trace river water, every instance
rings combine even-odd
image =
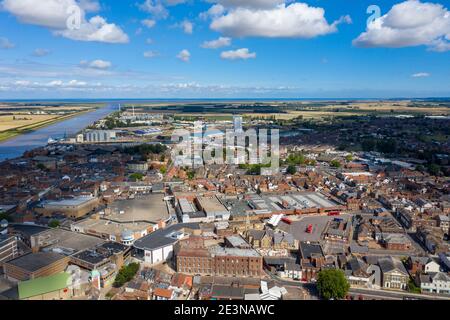
[[[36,130],[13,138],[0,143],[0,161],[16,158],[22,156],[24,152],[47,145],[49,138],[58,139],[63,138],[66,134],[69,136],[77,133],[93,123],[105,117],[111,113],[118,110],[118,106],[111,104],[91,112],[80,115]]]

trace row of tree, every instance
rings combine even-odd
[[[140,155],[142,159],[147,159],[152,155],[156,154],[157,155],[161,155],[167,150],[167,146],[159,143],[157,144],[144,144],[136,146],[124,148],[124,152],[131,155],[136,155],[136,154]]]
[[[139,264],[137,263],[130,263],[130,264],[121,268],[116,276],[113,286],[117,288],[121,287],[126,283],[132,280],[138,271],[139,269]]]

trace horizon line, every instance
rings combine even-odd
[[[350,101],[354,100],[358,101],[371,100],[383,100],[387,101],[392,100],[450,100],[450,96],[448,97],[391,97],[387,98],[371,97],[356,97],[334,98],[333,97],[327,98],[28,98],[22,98],[0,99],[0,102],[15,102],[38,101],[52,101],[56,102],[61,101],[163,101],[167,102],[174,101],[306,101],[310,100],[319,101]]]

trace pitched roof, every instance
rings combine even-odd
[[[263,238],[266,233],[265,230],[257,230],[253,229],[248,231],[248,235],[252,237],[256,240],[260,240],[259,241]]]
[[[160,288],[156,288],[153,292],[154,295],[159,297],[163,297],[169,299],[173,296],[172,295],[173,291],[169,289]]]
[[[180,288],[184,286],[186,286],[191,289],[193,282],[192,276],[185,275],[183,274],[178,273],[176,274],[175,274],[171,281],[171,285]]]
[[[313,243],[301,242],[300,245],[300,254],[301,258],[306,259],[310,259],[311,257],[316,255],[323,256],[323,252],[321,247],[320,244]]]
[[[392,272],[390,271],[396,270],[404,274],[408,274],[408,273],[402,262],[400,260],[390,257],[386,257],[388,258],[383,258],[379,259],[378,263],[383,273]]]
[[[21,299],[25,299],[52,292],[58,291],[68,287],[69,282],[71,277],[70,274],[64,272],[50,276],[19,282],[18,286],[19,298]]]
[[[433,281],[443,281],[450,282],[450,276],[445,273],[441,272],[436,273],[432,278],[433,278]]]
[[[226,298],[239,299],[243,299],[244,297],[244,288],[242,287],[236,287],[220,285],[213,285],[212,290],[212,296],[218,298]]]

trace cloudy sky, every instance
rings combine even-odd
[[[394,1],[388,0],[183,0],[0,0],[0,99],[59,98],[348,98],[450,97],[450,3],[446,0],[431,1],[421,0]]]

